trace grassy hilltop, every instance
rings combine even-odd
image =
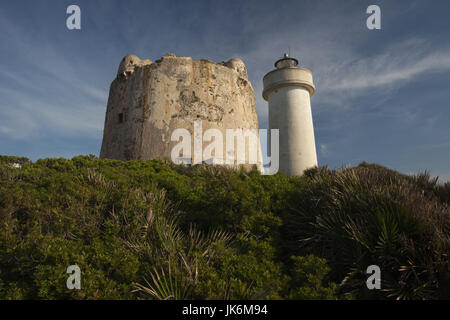
[[[347,299],[450,299],[450,183],[440,185],[426,174],[407,176],[377,165],[363,163],[356,167],[339,170],[325,168],[311,169],[302,177],[262,176],[256,170],[249,173],[211,166],[183,167],[156,161],[132,161],[100,160],[92,156],[79,156],[72,159],[45,159],[32,162],[24,158],[1,156],[0,161],[0,299]],[[70,290],[66,288],[67,267],[75,264],[81,268],[81,290]],[[370,264],[381,267],[381,290],[368,290],[366,269]]]

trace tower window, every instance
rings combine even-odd
[[[124,114],[123,113],[119,113],[118,116],[118,122],[119,124],[124,122]]]

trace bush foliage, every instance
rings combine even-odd
[[[450,271],[449,267],[450,237],[450,184],[440,185],[426,173],[408,177],[380,166],[363,163],[357,167],[338,170],[319,168],[308,170],[302,177],[262,176],[257,170],[249,172],[205,165],[192,167],[178,166],[158,160],[134,161],[100,160],[91,155],[65,159],[44,159],[32,162],[25,158],[0,156],[0,298],[5,299],[341,299],[354,298],[377,299],[450,299]],[[66,288],[67,267],[75,264],[81,268],[81,290],[70,290]],[[374,264],[381,267],[381,290],[368,290],[366,268]]]

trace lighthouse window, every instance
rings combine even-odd
[[[124,121],[124,114],[123,113],[119,113],[118,116],[118,123],[123,123]]]

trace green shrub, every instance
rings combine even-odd
[[[389,298],[438,299],[449,298],[449,185],[439,185],[426,174],[406,176],[380,166],[363,163],[359,167],[333,171],[326,168],[310,169],[303,177],[263,176],[255,170],[249,172],[214,166],[201,165],[192,167],[178,166],[158,160],[136,161],[101,160],[91,155],[66,159],[43,159],[33,162],[25,158],[0,156],[0,298],[5,299],[334,299],[351,297],[383,299]],[[378,264],[382,270],[382,291],[367,290],[365,269],[372,264]],[[66,289],[67,267],[76,263],[81,269],[81,290]]]
[[[297,201],[291,203],[292,211],[285,215],[284,223],[288,240],[286,251],[292,251],[298,254],[310,253],[326,258],[332,269],[332,278],[336,281],[341,281],[341,291],[353,293],[359,298],[434,299],[450,297],[449,292],[450,284],[448,274],[450,243],[450,214],[448,206],[436,196],[436,192],[440,187],[425,174],[409,177],[376,165],[363,164],[358,167],[345,169],[340,171],[332,171],[325,168],[308,172],[311,186],[299,193]],[[366,267],[375,264],[381,268],[382,278],[382,290],[367,290],[365,283],[367,278]]]
[[[293,256],[291,257],[293,264],[291,274],[292,279],[290,285],[288,298],[293,299],[299,299],[303,300],[308,299],[324,299],[329,300],[336,299],[338,288],[335,283],[326,283],[326,278],[331,269],[326,264],[326,260],[324,259],[318,258],[312,255],[306,256]]]

